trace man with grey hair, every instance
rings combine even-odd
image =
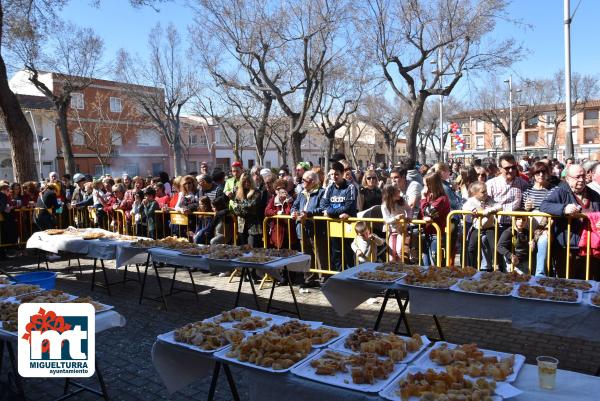
[[[205,196],[209,197],[211,203],[219,196],[223,195],[223,191],[221,189],[218,185],[214,184],[212,177],[208,174],[202,174],[197,177],[197,179],[199,186],[199,197],[203,197]]]
[[[591,189],[585,185],[585,170],[579,164],[571,164],[566,168],[565,180],[550,192],[540,207],[540,211],[549,214],[562,217],[554,220],[552,237],[554,241],[552,248],[556,272],[559,277],[565,277],[566,255],[566,247],[570,247],[570,254],[571,278],[585,278],[586,257],[580,255],[582,234],[588,223],[585,219],[575,218],[571,219],[571,228],[569,236],[567,227],[568,221],[567,217],[582,214],[587,214],[600,211],[600,194]],[[592,279],[600,279],[600,260],[590,256],[590,270]]]

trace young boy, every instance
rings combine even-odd
[[[376,261],[377,257],[377,247],[383,245],[385,241],[383,239],[372,233],[365,222],[357,222],[355,225],[356,236],[351,245],[352,250],[355,252],[359,263],[363,263],[371,261]]]
[[[147,187],[144,191],[145,197],[142,203],[141,211],[142,215],[142,222],[145,222],[147,229],[147,235],[151,238],[156,238],[158,232],[157,229],[157,220],[155,214],[156,211],[160,210],[160,207],[158,203],[155,198],[156,197],[156,193],[155,189],[151,187]]]
[[[471,196],[463,205],[462,209],[474,212],[481,213],[483,217],[477,217],[473,218],[467,248],[469,265],[484,268],[481,266],[477,266],[477,244],[479,237],[478,229],[481,229],[481,245],[480,250],[484,253],[485,270],[493,270],[493,265],[492,253],[495,248],[494,243],[494,217],[490,215],[498,211],[502,210],[502,206],[496,203],[488,196],[486,184],[478,181],[473,183],[469,187],[469,192]]]
[[[529,268],[528,264],[529,260],[529,249],[534,246],[534,242],[529,240],[529,236],[528,217],[524,216],[518,216],[520,217],[515,217],[513,229],[504,231],[500,237],[498,243],[498,253],[506,259],[507,263],[511,264],[513,269],[522,274],[529,274]]]

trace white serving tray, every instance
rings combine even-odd
[[[407,364],[411,362],[416,358],[428,347],[431,342],[424,334],[421,337],[423,344],[418,351],[408,353],[406,357],[402,361],[398,361],[397,364]],[[354,329],[349,329],[351,331],[334,343],[329,346],[330,349],[347,353],[357,353],[346,347],[345,344],[346,338],[354,332]],[[398,336],[403,339],[407,340],[411,338],[404,336]],[[389,334],[387,333],[379,332],[382,334]]]
[[[480,295],[488,296],[503,297],[510,297],[512,296],[512,292],[514,289],[514,283],[513,286],[513,290],[506,294],[496,294],[477,292],[463,290],[463,289],[459,287],[459,284],[464,281],[479,281],[477,280],[468,280],[460,279],[457,283],[450,287],[451,291],[469,294]]]
[[[591,306],[596,308],[600,308],[600,305],[596,305],[591,302],[592,295],[593,296],[597,294],[596,292],[591,292],[586,294],[583,297],[583,303]]]
[[[186,343],[176,341],[174,337],[175,330],[168,332],[157,336],[157,340],[167,343],[182,347],[187,348],[191,350],[203,353],[213,353],[217,351],[221,350],[230,346],[230,344],[227,344],[217,349],[213,350],[206,350],[198,346]]]
[[[449,349],[454,349],[459,345],[440,341],[434,344],[434,346],[429,349],[418,359],[413,364],[423,369],[433,368],[431,369],[442,369],[445,367],[438,364],[430,359],[430,355],[431,351],[440,347],[444,344],[447,344]],[[516,380],[521,369],[525,362],[525,357],[520,354],[514,354],[515,357],[513,369],[513,373],[508,376],[504,382],[511,383]],[[491,350],[481,349],[485,356],[495,356],[501,358],[510,357],[512,354],[495,351]],[[489,379],[489,377],[483,377]]]
[[[231,346],[227,346],[227,347],[221,350],[214,353],[213,355],[218,358],[236,364],[245,366],[256,369],[274,373],[285,373],[291,371],[294,367],[298,366],[311,357],[320,351],[318,349],[314,349],[304,358],[297,362],[293,365],[285,369],[279,370],[275,370],[271,368],[261,366],[248,362],[242,362],[236,358],[228,357],[227,354],[230,350]]]
[[[587,282],[592,286],[589,290],[581,291],[586,293],[589,292],[594,292],[598,291],[598,282],[593,280],[587,280],[569,279],[569,281],[582,282],[586,281]],[[541,278],[534,277],[534,285],[536,285],[541,286],[541,285],[538,280]],[[547,287],[550,288],[556,288],[554,287]]]
[[[4,297],[0,296],[0,301],[6,301],[9,299],[14,298],[14,296],[8,297]],[[9,284],[12,286],[19,286],[30,285],[28,284],[24,284],[18,283],[20,284]],[[32,292],[39,292],[44,290],[40,288],[40,289]],[[25,293],[18,295],[26,295],[32,293],[30,292],[29,293]]]
[[[240,307],[241,309],[245,309],[251,312],[251,317],[261,317],[265,319],[271,318],[266,327],[261,328],[254,330],[241,330],[247,332],[260,332],[265,331],[270,329],[270,327],[276,324],[281,324],[291,320],[289,317],[281,316],[245,308]],[[233,326],[241,322],[239,321],[235,321],[231,322],[217,322],[226,329],[234,328]],[[217,323],[216,320],[221,314],[208,318],[203,321],[207,322],[213,322]],[[318,322],[314,322],[300,321],[306,323],[312,323],[312,327],[316,327],[315,324],[321,325],[322,323]]]
[[[322,344],[313,344],[313,348],[322,348],[327,347],[331,348],[331,346],[347,336],[349,333],[353,332],[354,328],[342,328],[331,326],[326,325],[322,325],[322,327],[324,327],[332,329],[338,332],[339,334],[340,335]]]
[[[446,288],[442,287],[433,287],[422,285],[412,284],[408,284],[406,283],[404,278],[398,283],[403,286],[417,288],[432,290],[444,291],[448,291],[451,287]]]
[[[399,375],[396,379],[391,381],[386,388],[385,388],[378,394],[383,398],[392,401],[402,401],[400,395],[396,394],[396,392],[399,388],[399,382],[404,379],[410,373],[414,374],[414,373],[426,371],[427,369],[414,366],[411,366]],[[496,395],[492,397],[492,401],[502,401],[500,400],[515,397],[523,392],[507,383],[497,382],[495,391]],[[420,397],[413,396],[408,399],[410,401],[419,401]],[[440,373],[441,369],[434,369]]]
[[[282,257],[270,256],[269,255],[270,260],[266,262],[256,262],[239,260],[240,257],[234,259],[232,262],[250,265],[266,265],[277,261],[283,259]],[[241,257],[249,257],[254,256],[253,254],[248,254]]]
[[[512,295],[512,296],[516,298],[525,300],[536,301],[556,303],[573,304],[577,304],[581,303],[583,298],[583,294],[581,290],[574,290],[576,291],[578,296],[577,300],[573,302],[567,301],[559,301],[547,299],[534,298],[530,298],[524,297],[519,296],[518,292],[520,285],[516,285],[513,290]],[[550,291],[550,292],[554,291],[554,288],[548,287],[543,287]]]
[[[394,369],[390,374],[386,380],[379,380],[372,384],[357,384],[353,383],[351,375],[351,369],[349,366],[346,372],[337,372],[333,375],[317,375],[314,368],[310,366],[311,360],[321,358],[328,350],[322,350],[321,352],[291,370],[292,374],[311,380],[347,389],[370,393],[376,393],[382,390],[402,372],[406,369],[407,365],[403,364],[395,364]],[[347,355],[352,355],[346,352],[334,351]]]
[[[470,279],[475,280],[481,280],[484,273],[487,273],[484,271],[479,271]],[[528,281],[522,282],[514,282],[515,285],[522,284],[520,283],[527,284],[535,284],[535,277],[532,276]]]
[[[18,296],[6,298],[5,297],[4,302],[16,303],[20,304],[21,302],[18,298],[18,297],[32,295],[42,292],[46,290],[40,290],[42,291],[31,292],[33,293],[22,294]],[[63,294],[68,296],[68,298],[67,299],[59,303],[67,303],[73,300],[78,298],[78,296],[71,294],[67,293]]]

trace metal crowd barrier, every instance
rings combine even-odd
[[[349,218],[345,220],[335,219],[323,216],[315,216],[294,222],[290,215],[267,216],[263,221],[263,238],[266,247],[268,243],[268,222],[276,220],[276,228],[283,219],[287,227],[287,239],[288,249],[293,249],[294,245],[291,240],[290,230],[296,230],[296,224],[301,224],[302,235],[306,233],[306,221],[312,221],[313,225],[323,221],[326,225],[326,237],[322,238],[317,238],[317,230],[313,229],[313,245],[312,255],[314,259],[313,265],[316,267],[309,270],[314,273],[335,275],[338,271],[332,269],[331,250],[331,238],[339,238],[341,247],[341,271],[346,265],[346,247],[345,240],[355,238],[354,226],[358,222],[369,223],[371,232],[373,232],[373,224],[385,225],[383,218]],[[400,259],[403,263],[405,259],[405,240],[412,236],[408,230],[409,224],[416,225],[418,235],[410,240],[416,240],[417,246],[413,243],[410,247],[418,249],[418,263],[421,264],[423,247],[422,240],[423,227],[428,223],[422,220],[400,221],[401,231],[397,237],[401,240]],[[443,260],[442,253],[442,231],[436,223],[429,223],[436,230],[436,265],[441,266]],[[317,240],[327,240],[327,256],[326,263],[327,269],[316,268],[320,260]],[[385,259],[390,260],[390,250],[388,244],[390,230],[386,230],[385,243]],[[305,241],[298,238],[300,251],[305,252]],[[375,261],[374,253],[371,253],[371,261]],[[354,264],[358,264],[355,257]]]
[[[500,211],[486,216],[494,219],[494,244],[497,246],[499,238],[498,229],[500,217],[506,216],[511,218],[511,231],[516,217],[527,217],[529,229],[529,242],[533,241],[534,229],[534,218],[538,217],[547,219],[547,223],[544,231],[547,236],[548,245],[547,248],[545,271],[546,275],[550,275],[552,239],[552,226],[557,218],[565,218],[551,215],[537,211],[530,212],[518,211],[508,212]],[[463,210],[454,210],[449,213],[447,217],[446,250],[450,249],[451,243],[450,235],[448,227],[452,217],[457,215],[462,216],[462,225],[463,229],[462,238],[461,266],[464,268],[466,265],[467,240],[466,219],[470,216],[474,219],[483,217],[483,213]],[[590,259],[591,241],[590,232],[588,229],[586,241],[586,263],[585,274],[587,280],[590,276]],[[473,230],[472,236],[477,231],[477,264],[476,268],[479,269],[481,262],[481,228]],[[570,247],[566,247],[565,277],[570,278],[571,269],[570,262]],[[567,238],[571,237],[571,226],[573,219],[588,218],[583,214],[567,217]],[[528,269],[532,275],[535,271],[533,261],[533,250],[529,245],[528,250]],[[498,270],[498,265],[496,247],[489,251],[493,254],[493,266],[494,270]],[[446,252],[446,265],[452,265],[451,252]],[[514,241],[511,245],[513,253],[514,251]],[[515,267],[511,265],[511,272]]]

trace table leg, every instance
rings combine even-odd
[[[174,290],[175,281],[176,275],[178,268],[177,266],[174,266],[174,270],[172,278],[171,283],[169,294],[170,295],[172,295]]]
[[[233,376],[227,364],[224,364],[223,367],[224,373],[225,371],[226,376],[234,401],[240,401],[240,398],[238,393],[237,388],[233,379]]]
[[[441,341],[445,341],[445,337],[440,323],[436,315],[433,315],[433,318]]]
[[[215,361],[215,364],[212,376],[207,400],[209,401],[213,401],[217,383],[220,371],[221,366],[221,362]],[[242,279],[243,281],[243,276]]]
[[[385,310],[387,305],[388,299],[389,299],[391,290],[387,289],[386,288],[384,299],[377,318],[374,328],[375,331],[378,330],[380,324]]]
[[[103,259],[100,259],[101,266],[104,279],[105,287],[109,296],[111,296],[110,288],[110,285],[107,274]]]
[[[78,266],[81,277],[83,275],[81,266],[80,261],[79,257],[78,259],[77,257]]]
[[[273,279],[272,286],[269,297],[266,311],[268,314],[271,309],[271,306],[275,288],[276,287],[276,283],[275,279]]]
[[[97,260],[95,257],[93,265],[92,282],[91,287],[91,291],[94,291],[95,287],[96,274],[97,264]]]
[[[141,305],[143,300],[144,294],[145,285],[148,272],[150,256],[149,252],[148,254],[147,261],[146,261],[144,273],[142,278],[140,295],[139,300],[139,304]]]
[[[400,316],[394,329],[394,333],[399,334],[399,329],[402,322],[404,322],[406,329],[406,335],[410,336],[412,335],[410,327],[407,319],[406,310],[407,306],[409,302],[409,297],[408,292],[405,299],[403,300],[398,290],[393,291],[400,310]]]
[[[197,303],[198,302],[200,301],[194,279],[192,273],[192,269],[188,267],[188,271],[190,278],[194,294],[196,298]]]
[[[158,286],[159,288],[160,295],[162,302],[163,306],[165,307],[165,311],[168,311],[167,304],[159,274],[157,265],[153,260],[153,268],[154,268]]]
[[[284,266],[283,271],[286,276],[288,283],[289,288],[293,299],[294,305],[298,319],[301,319],[299,308],[295,294],[290,276],[289,271],[286,266]],[[275,281],[273,281],[273,286],[275,286]]]
[[[96,373],[100,387],[102,394],[102,398],[106,401],[110,401],[107,390],[106,385],[104,381],[103,376],[100,369],[98,365],[98,364],[97,360],[95,363],[95,367]]]
[[[260,311],[260,307],[257,294],[255,288],[253,279],[250,272],[250,269],[246,268],[245,268],[248,279],[248,280],[250,284],[254,299],[256,307],[256,310]]]
[[[16,388],[18,399],[24,401],[26,400],[24,391],[21,380],[21,376],[19,375],[14,352],[11,342],[7,342],[7,348],[10,362],[14,376]]]
[[[125,285],[127,280],[128,266],[129,265],[124,265],[124,271],[123,275],[122,284]]]
[[[234,308],[237,308],[239,304],[239,300],[240,298],[242,286],[245,276],[245,268],[242,268],[241,273],[240,282],[239,280],[236,296],[235,302],[234,304]]]

